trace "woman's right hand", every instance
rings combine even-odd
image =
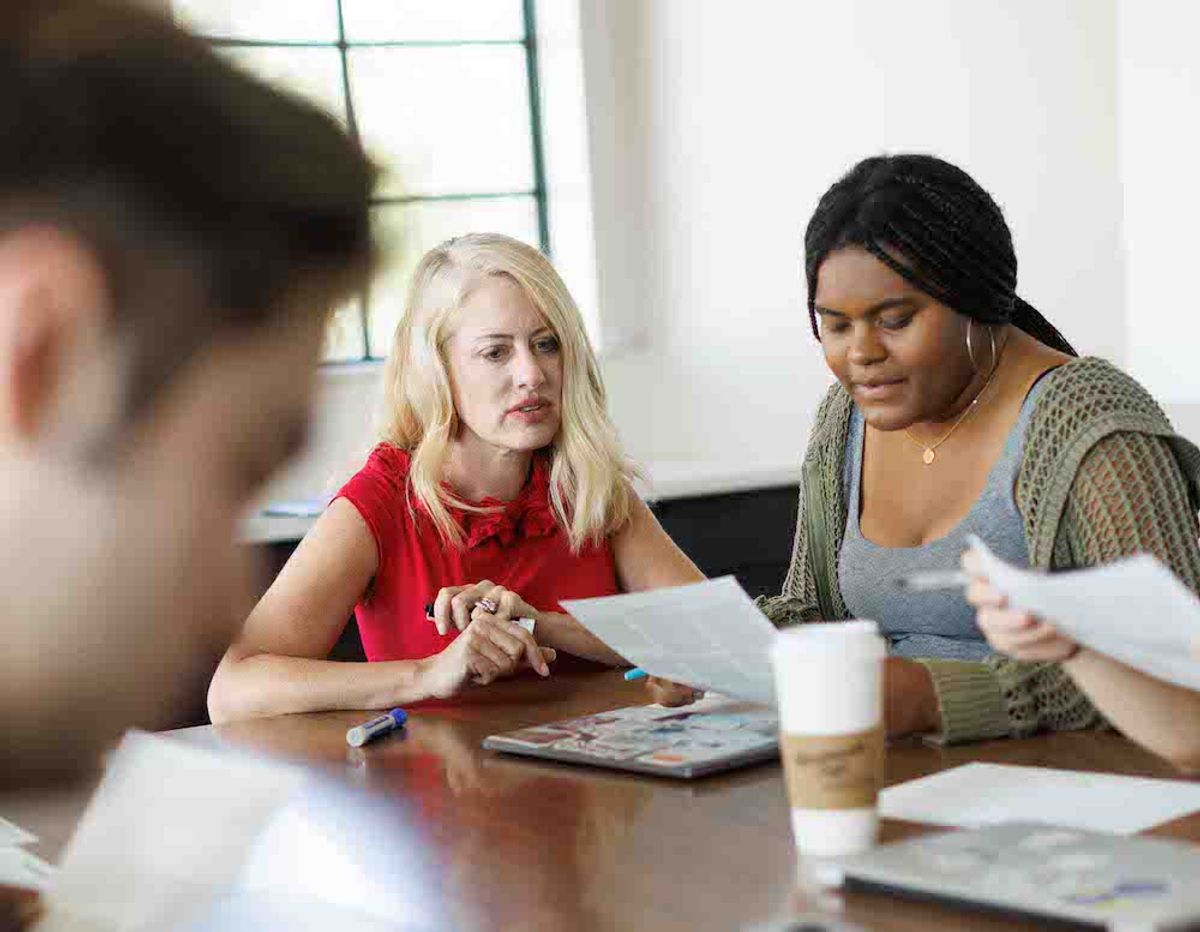
[[[1009,608],[1006,598],[981,575],[982,569],[978,556],[969,550],[962,559],[962,566],[972,577],[966,593],[966,599],[977,611],[977,624],[991,646],[997,651],[1022,661],[1033,662],[1061,662],[1072,658],[1079,653],[1081,646],[1074,640],[1058,631],[1054,626],[1030,613]]]
[[[556,652],[553,648],[540,647],[529,632],[516,623],[485,614],[474,620],[446,649],[426,661],[427,690],[434,698],[448,698],[458,693],[470,682],[480,685],[487,685],[499,678],[511,675],[523,667],[531,667],[544,677],[549,675],[548,663],[556,659]]]
[[[652,697],[653,701],[660,705],[668,707],[677,707],[691,704],[704,697],[704,691],[695,689],[689,686],[653,676],[647,678],[647,687]]]

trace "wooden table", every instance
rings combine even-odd
[[[357,750],[346,747],[345,730],[365,717],[362,713],[333,713],[286,717],[172,732],[183,740],[208,745],[242,747],[300,762],[347,788],[347,798],[371,799],[383,816],[361,840],[362,850],[405,852],[419,867],[414,877],[378,877],[379,883],[412,883],[413,919],[431,928],[528,930],[733,929],[784,916],[795,907],[793,846],[780,767],[776,762],[690,782],[510,758],[483,751],[479,744],[487,734],[646,701],[643,686],[625,683],[618,672],[562,674],[546,682],[519,680],[494,685],[459,704],[413,709],[406,731]],[[887,783],[901,782],[974,760],[1166,777],[1176,775],[1153,757],[1114,734],[1071,733],[938,749],[907,740],[888,748]],[[856,892],[845,896],[845,918],[878,930],[1012,929],[1029,927],[1021,921]],[[55,859],[87,797],[82,787],[51,802],[49,797],[0,800],[0,813],[43,835],[34,851]],[[1200,814],[1162,826],[1152,833],[1200,842]],[[884,822],[884,841],[927,830],[908,823]]]

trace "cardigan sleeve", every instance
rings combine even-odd
[[[1200,549],[1196,540],[1200,531],[1182,471],[1166,439],[1139,432],[1115,432],[1098,441],[1083,459],[1071,485],[1055,544],[1053,566],[1058,569],[1098,565],[1138,552],[1150,552],[1164,562],[1194,591],[1200,582]],[[1006,735],[1023,736],[1042,730],[1069,730],[1104,726],[1104,719],[1059,663],[1024,663],[996,656],[983,664],[933,660],[922,661],[933,677],[943,715],[944,739],[954,741]]]
[[[798,500],[796,526],[790,563],[780,596],[756,596],[755,604],[777,628],[815,620],[819,617],[812,566],[809,559],[805,519],[805,499],[803,485],[801,485]]]

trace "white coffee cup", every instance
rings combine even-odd
[[[781,730],[781,746],[795,842],[801,857],[835,858],[863,852],[875,843],[878,825],[877,802],[883,779],[884,743],[882,675],[885,646],[874,621],[801,624],[780,632],[772,651]]]

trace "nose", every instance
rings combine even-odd
[[[883,360],[886,356],[886,350],[879,339],[875,328],[871,322],[861,321],[854,325],[847,357],[851,363],[857,366],[867,366]]]
[[[518,388],[536,390],[545,382],[546,378],[540,361],[536,355],[526,347],[516,354],[516,364],[514,376]]]

